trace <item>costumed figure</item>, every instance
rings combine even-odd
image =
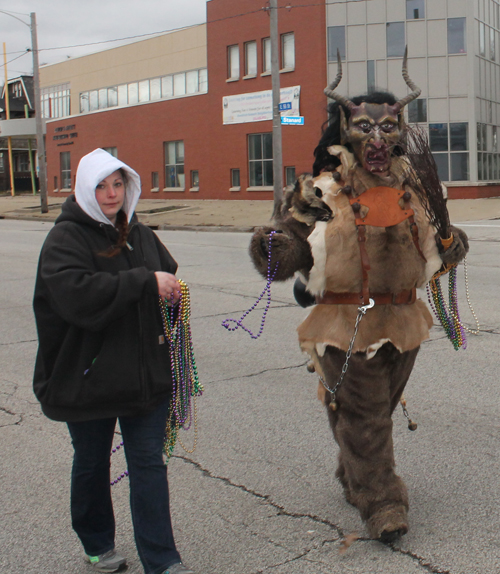
[[[347,501],[358,508],[372,538],[388,542],[407,532],[408,495],[405,484],[395,472],[391,416],[400,399],[413,367],[421,343],[429,337],[432,317],[424,302],[416,298],[416,288],[425,286],[437,271],[463,259],[468,250],[467,236],[450,224],[435,164],[427,148],[426,164],[421,154],[405,154],[407,133],[403,120],[402,108],[421,94],[407,74],[407,58],[405,53],[402,74],[412,93],[399,101],[388,92],[375,92],[350,100],[334,92],[343,75],[339,56],[337,77],[324,93],[333,100],[329,107],[330,122],[316,149],[313,175],[303,175],[285,195],[275,227],[259,228],[252,237],[250,253],[257,270],[266,276],[269,252],[272,269],[278,263],[275,280],[286,280],[298,272],[300,279],[295,286],[295,296],[302,306],[315,305],[298,329],[300,346],[311,358],[310,369],[316,371],[320,380],[318,396],[325,406],[333,433],[340,450],[336,474],[343,487]]]

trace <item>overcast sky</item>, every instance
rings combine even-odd
[[[6,0],[0,0],[0,47],[2,54],[0,60],[3,65],[3,41],[6,45],[9,78],[32,73],[32,53],[21,54],[31,47],[30,28],[11,16],[15,16],[29,25],[31,12],[36,12],[40,64],[58,62],[69,58],[96,52],[132,41],[132,40],[79,47],[68,47],[80,44],[85,44],[168,30],[202,23],[206,21],[206,0]],[[1,65],[0,85],[4,84],[5,70]],[[62,47],[56,50],[43,50],[44,49]]]

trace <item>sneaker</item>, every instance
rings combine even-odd
[[[181,563],[177,563],[172,565],[163,573],[166,574],[196,574],[191,570],[186,567]]]
[[[85,554],[84,559],[91,564],[94,569],[100,572],[116,572],[126,565],[126,558],[120,555],[113,549],[105,553],[97,556],[92,556]]]

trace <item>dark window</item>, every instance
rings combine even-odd
[[[466,52],[466,39],[465,34],[466,18],[449,18],[447,27],[448,29],[448,54],[458,54]]]
[[[272,133],[265,133],[263,134],[255,134],[249,135],[249,163],[250,187],[273,186],[273,167],[272,144]]]
[[[414,19],[420,19],[425,18],[425,0],[406,0],[406,16],[407,20]]]
[[[429,124],[429,133],[430,147],[431,151],[448,151],[448,124],[444,123],[439,124]]]
[[[240,169],[231,169],[231,187],[236,188],[236,187],[240,187]]]
[[[438,170],[439,178],[443,181],[449,181],[448,155],[447,153],[439,153],[433,154]]]
[[[337,50],[339,50],[342,61],[346,59],[346,53],[345,30],[345,26],[332,26],[328,28],[328,61],[337,61]]]
[[[58,177],[56,176],[54,176],[54,190],[57,190],[58,188]]]
[[[192,170],[191,173],[191,187],[199,187],[199,171],[197,170]]]
[[[71,189],[71,169],[70,156],[70,152],[60,152],[60,163],[61,181],[61,185],[62,189]]]
[[[418,123],[427,122],[427,99],[416,99],[408,104],[408,117],[410,123]]]
[[[288,166],[290,167],[285,167],[285,184],[286,186],[294,184],[296,180],[296,176],[295,167],[293,166]]]
[[[450,151],[459,150],[468,150],[468,123],[450,123]]]
[[[151,183],[152,189],[154,189],[158,190],[159,188],[159,172],[152,172],[151,175]]]
[[[386,24],[387,57],[403,57],[405,50],[405,26],[404,22],[394,22]]]
[[[451,181],[465,181],[469,179],[469,153],[450,153],[451,167]]]
[[[368,60],[367,63],[367,85],[368,93],[375,91],[375,61],[373,60]]]
[[[184,141],[172,141],[170,142],[165,142],[165,160],[166,188],[185,188],[184,161]]]
[[[485,25],[483,22],[479,22],[479,52],[481,56],[485,56]]]

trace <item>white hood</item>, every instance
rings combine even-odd
[[[123,209],[129,222],[133,214],[141,193],[140,176],[131,168],[107,152],[99,148],[84,156],[80,161],[77,170],[75,192],[76,201],[83,211],[93,219],[104,224],[110,224],[110,220],[103,213],[97,201],[95,193],[96,187],[101,181],[119,169],[123,169],[127,174],[127,179]]]

